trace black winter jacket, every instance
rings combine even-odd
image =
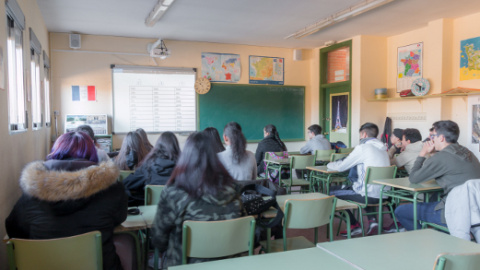
[[[50,160],[45,162],[39,161],[28,164],[24,169],[20,178],[20,184],[23,194],[16,204],[5,222],[7,232],[10,237],[32,239],[48,239],[72,236],[96,230],[100,231],[102,235],[103,251],[103,268],[110,270],[122,269],[119,259],[115,252],[113,241],[113,230],[125,220],[127,215],[127,198],[122,183],[117,182],[118,170],[115,164],[110,161],[98,164],[89,161],[69,160]]]
[[[145,185],[166,185],[166,184],[170,177],[176,164],[175,161],[158,157],[154,161],[152,165],[148,166],[143,165],[136,169],[134,173],[129,175],[128,177],[123,180],[123,183],[127,192],[129,196],[129,205],[144,205],[144,191]]]
[[[263,161],[266,152],[279,152],[286,151],[280,143],[276,141],[273,135],[269,135],[259,142],[256,151],[255,155],[257,166],[257,174],[263,173],[265,168]]]

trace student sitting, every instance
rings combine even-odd
[[[259,175],[265,172],[265,165],[263,161],[266,152],[278,152],[287,151],[285,144],[281,140],[275,126],[270,124],[265,126],[263,131],[264,133],[264,139],[258,143],[255,155],[257,167],[257,174]]]
[[[331,145],[329,141],[321,134],[322,132],[322,127],[316,124],[309,126],[307,132],[309,140],[306,145],[301,148],[300,151],[301,154],[315,154],[316,149],[317,150],[329,150],[331,149]]]
[[[226,150],[218,154],[219,159],[230,174],[235,180],[255,180],[257,175],[257,167],[255,157],[253,153],[246,150],[246,139],[239,124],[235,122],[230,122],[225,127],[223,133],[223,138],[227,146]]]
[[[215,152],[218,153],[219,153],[226,150],[221,140],[219,133],[217,129],[213,127],[206,127],[203,132],[211,139],[212,143],[212,147],[213,147]]]
[[[343,189],[337,186],[332,188],[330,193],[341,199],[365,203],[365,176],[367,167],[386,167],[391,165],[387,153],[387,148],[381,141],[376,138],[378,135],[378,127],[372,123],[364,123],[360,129],[360,143],[354,149],[345,159],[327,164],[328,169],[334,171],[346,171],[356,166],[356,174],[353,174],[359,179],[350,179],[354,184],[350,187]],[[380,194],[381,186],[374,184],[367,184],[368,198],[368,202],[373,204],[378,203]],[[360,225],[351,212],[348,211],[351,222],[351,235],[357,235],[362,233]],[[367,234],[371,234],[378,225],[373,215],[369,215],[369,228]],[[365,211],[370,212],[375,210],[368,206]],[[346,236],[346,230],[340,234]]]
[[[153,234],[153,244],[164,256],[163,268],[182,264],[182,225],[184,220],[193,220],[208,221],[232,219],[241,217],[243,213],[241,200],[236,192],[234,181],[230,175],[220,162],[212,147],[209,138],[202,132],[191,134],[186,142],[185,146],[172,175],[161,195],[160,200],[152,228]],[[189,258],[188,263],[202,262],[209,259]],[[208,246],[216,243],[204,243]]]
[[[391,160],[395,154],[399,154],[405,149],[402,149],[402,143],[403,129],[395,128],[392,133],[390,139],[391,146],[388,150],[388,153]]]
[[[129,206],[142,205],[144,204],[144,191],[145,185],[165,185],[172,173],[180,154],[180,150],[177,138],[173,132],[164,132],[158,139],[154,147],[135,171],[135,172],[122,181],[129,196]]]
[[[471,179],[476,179],[480,178],[480,165],[479,161],[471,151],[457,143],[460,131],[458,125],[452,121],[448,120],[446,121],[438,121],[433,124],[433,131],[431,135],[431,140],[424,143],[423,147],[412,168],[410,174],[409,179],[411,183],[421,183],[433,179],[443,188],[444,192],[441,201],[430,202],[426,203],[417,203],[417,219],[446,226],[444,211],[445,204],[448,194],[453,188],[462,184]],[[404,204],[397,207],[395,214],[400,223],[408,230],[413,230],[414,226],[413,217],[413,204]],[[424,157],[435,150],[439,152],[427,159]]]
[[[109,157],[108,155],[104,150],[100,149],[96,139],[94,133],[93,129],[88,125],[82,125],[77,127],[76,131],[81,131],[86,133],[94,142],[97,153],[98,161],[101,162],[107,161],[111,159]]]
[[[104,162],[99,164],[94,144],[88,135],[82,132],[71,132],[64,134],[58,138],[45,162],[41,161],[32,162],[25,167],[20,178],[20,183],[23,193],[5,222],[7,234],[13,238],[40,239],[48,239],[72,236],[96,230],[101,231],[103,247],[103,269],[122,269],[119,258],[115,253],[115,247],[113,241],[113,230],[127,218],[127,197],[122,183],[117,182],[118,169],[112,161]]]
[[[149,152],[139,134],[135,132],[128,132],[126,136],[123,141],[121,148],[118,155],[116,156],[114,161],[120,170],[135,170],[137,166],[145,157]]]
[[[147,134],[144,129],[140,128],[138,128],[135,132],[140,135],[141,138],[143,143],[144,144],[147,151],[149,152],[154,148],[152,144],[149,142]]]
[[[391,164],[395,165],[399,168],[404,167],[408,173],[410,173],[414,163],[420,152],[423,146],[421,133],[416,129],[404,129],[401,142],[401,146],[393,145],[392,147],[405,149],[397,156],[393,155],[394,151],[389,151],[388,153],[391,160]]]

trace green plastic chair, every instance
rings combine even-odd
[[[118,178],[117,181],[121,182],[131,174],[135,172],[132,170],[120,170],[120,173]]]
[[[317,185],[317,189],[323,192],[328,195],[331,184],[334,183],[339,184],[347,181],[348,172],[328,173],[330,174],[317,173],[311,170],[310,177],[310,181],[312,181],[311,186],[314,190]],[[330,157],[330,162],[333,162],[348,156],[348,154],[344,154],[332,153]]]
[[[331,155],[330,163],[331,162],[333,162],[343,158],[347,157],[349,153],[335,153]]]
[[[262,246],[267,246],[267,241],[270,241],[270,248],[269,252],[276,252],[308,248],[315,247],[315,245],[318,241],[318,227],[329,224],[329,233],[330,241],[333,241],[333,220],[335,213],[337,198],[333,196],[323,198],[306,200],[290,199],[285,201],[285,216],[283,222],[283,239],[279,239],[272,241],[269,239],[261,242]],[[307,240],[304,236],[300,236],[292,238],[287,238],[287,229],[314,229],[314,243]]]
[[[318,161],[327,162],[331,160],[331,155],[335,153],[335,150],[333,149],[329,150],[316,150],[315,153],[316,161]]]
[[[433,228],[440,231],[447,233],[450,233],[447,227],[437,224],[429,222],[419,220],[422,226],[422,229]]]
[[[103,269],[102,244],[101,234],[98,230],[87,233],[69,237],[43,240],[19,239],[10,239],[7,243],[7,251],[9,266],[9,270],[34,270],[38,269],[61,270],[67,269],[72,270],[86,270]]]
[[[338,151],[339,149],[338,153],[346,153],[348,154],[352,152],[354,148],[339,148]]]
[[[160,200],[160,195],[163,190],[165,186],[163,185],[146,185],[145,188],[145,205],[158,205],[158,204]]]
[[[300,186],[304,190],[310,191],[310,181],[302,179],[293,179],[293,170],[306,170],[306,166],[315,166],[315,155],[307,155],[305,156],[290,156],[290,178],[287,180],[281,180],[281,186],[287,187],[287,193],[290,194],[292,186]]]
[[[433,270],[459,270],[474,269],[478,269],[480,262],[480,253],[467,253],[463,254],[457,253],[441,253],[436,258]]]
[[[389,207],[390,211],[383,212],[383,214],[391,214],[394,221],[395,227],[397,224],[392,205],[394,204],[387,201],[383,201],[382,206],[378,204],[368,204],[368,191],[367,186],[372,180],[389,179],[394,179],[396,174],[397,167],[394,165],[387,167],[367,167],[366,174],[364,183],[365,195],[365,203],[361,203],[354,201],[348,201],[357,205],[358,207],[358,211],[357,216],[360,221],[361,226],[362,230],[362,236],[365,236],[364,232],[363,219],[364,216],[373,215],[378,215],[378,209],[376,212],[368,213],[361,211],[365,208],[369,206],[380,207],[387,206]],[[378,216],[379,224],[383,224],[383,216]],[[378,229],[381,231],[381,228]],[[398,232],[398,226],[397,229]]]
[[[242,218],[218,221],[184,221],[183,225],[182,240],[182,264],[187,264],[187,257],[204,258],[212,258],[223,257],[249,251],[249,256],[253,255],[254,247],[255,224],[255,220],[253,216],[240,217]]]

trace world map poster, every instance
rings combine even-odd
[[[240,80],[241,70],[240,59],[240,55],[236,54],[207,53],[202,53],[201,59],[202,65],[202,76],[208,79],[213,82],[237,82]]]
[[[414,80],[423,76],[422,69],[423,71],[423,42],[419,42],[421,43],[417,43],[401,47],[398,48],[397,77],[397,92],[400,92],[404,90],[410,90],[412,84]]]
[[[460,46],[460,80],[465,80],[480,79],[480,37],[462,40]]]
[[[284,58],[269,57],[259,56],[249,56],[249,83],[254,84],[271,84],[284,85]]]

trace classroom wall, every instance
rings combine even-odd
[[[75,50],[69,48],[67,33],[50,33],[52,72],[52,83],[55,96],[52,109],[60,112],[59,130],[63,133],[63,122],[66,114],[79,114],[83,113],[112,115],[112,103],[111,64],[136,65],[145,65],[152,66],[157,65],[147,53],[147,44],[156,41],[151,39],[115,37],[109,36],[82,35],[81,49]],[[317,79],[311,76],[310,69],[314,58],[311,50],[303,50],[303,61],[293,61],[293,49],[214,43],[165,40],[166,46],[172,51],[172,55],[164,60],[156,59],[158,66],[173,67],[190,67],[197,68],[197,75],[201,76],[201,52],[229,53],[240,54],[242,66],[240,84],[248,84],[248,55],[255,55],[281,57],[285,58],[285,85],[302,85],[306,87],[306,107],[305,122],[307,127],[318,117],[310,113],[318,103],[318,97],[315,98],[315,91],[318,96],[318,84],[311,84]],[[71,91],[71,85],[95,85],[97,92],[97,102],[72,102]],[[287,143],[288,149],[294,151],[300,149],[304,142]],[[114,135],[114,148],[119,148],[124,136]],[[153,144],[159,135],[150,135],[149,139]],[[255,151],[257,144],[249,144],[247,149]],[[178,136],[182,145],[185,140],[185,136]]]
[[[0,136],[2,139],[0,141],[0,179],[0,234],[2,238],[6,233],[4,225],[4,221],[10,212],[21,192],[18,183],[20,173],[25,164],[35,160],[44,159],[50,146],[50,129],[48,128],[32,131],[31,126],[31,120],[28,131],[16,134],[9,134],[8,125],[8,98],[6,89],[0,89]],[[42,16],[35,0],[17,0],[26,18],[26,28],[23,35],[24,43],[24,67],[29,68],[30,57],[29,53],[30,44],[29,33],[30,26],[42,45],[42,49],[48,53],[49,44],[48,41],[48,33]],[[0,8],[0,13],[3,19],[0,19],[0,46],[3,53],[3,66],[1,66],[1,72],[6,72],[7,63],[7,53],[6,49],[7,31],[5,5],[1,3]],[[6,269],[7,265],[5,244],[0,245],[0,269]],[[30,120],[32,119],[31,108],[31,103],[27,101],[26,106]],[[43,66],[43,57],[40,64]],[[41,71],[43,77],[43,68]]]

